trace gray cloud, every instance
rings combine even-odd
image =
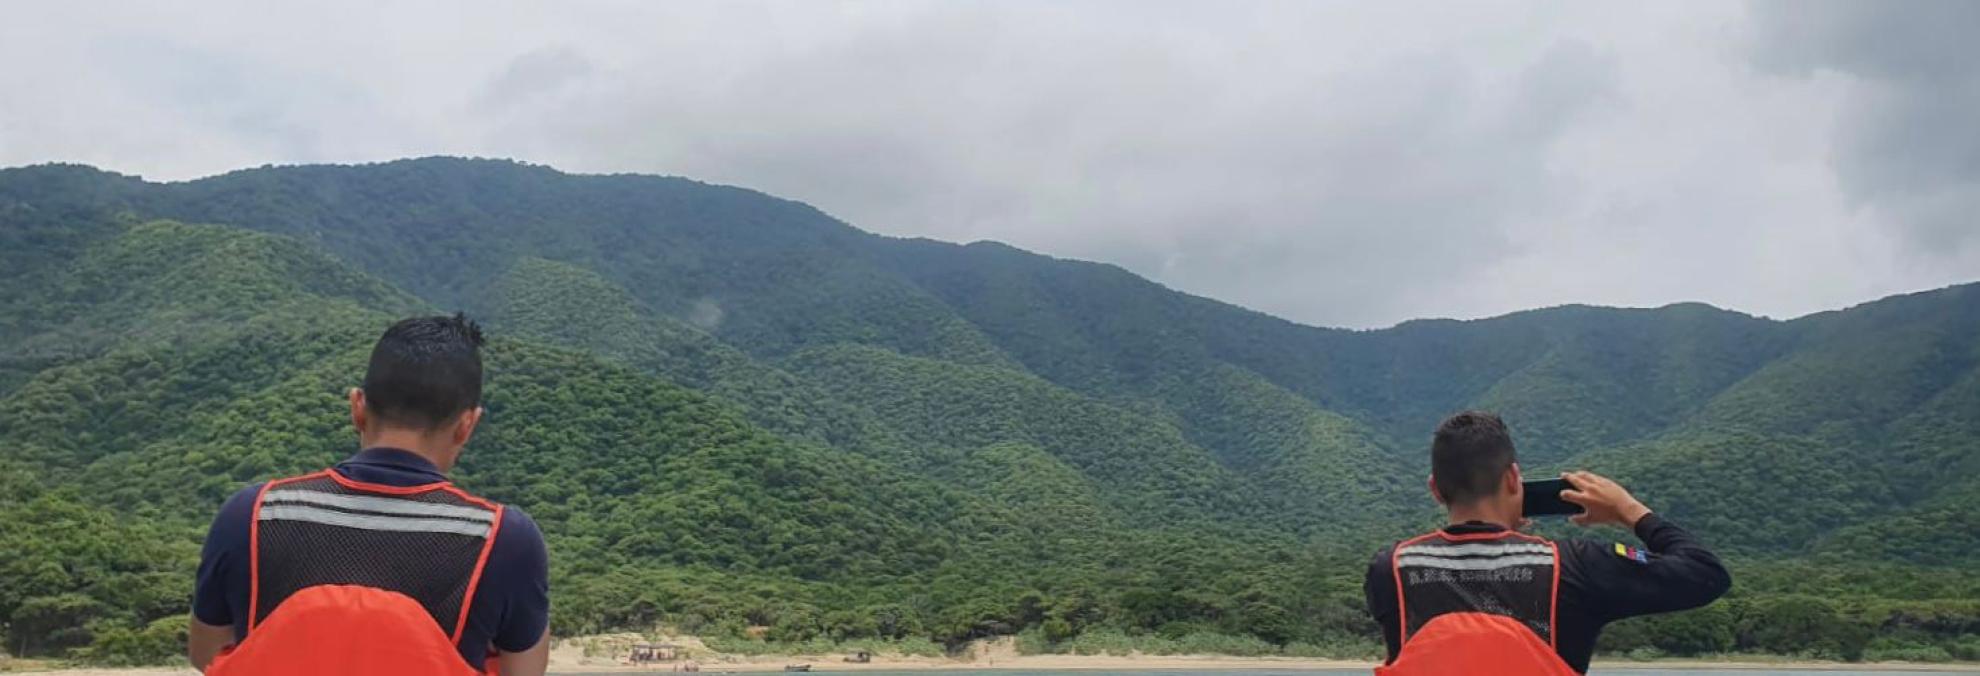
[[[1756,63],[1775,71],[1809,78],[1828,71],[1849,77],[1850,94],[1838,113],[1833,163],[1844,190],[1853,200],[1883,213],[1922,252],[1966,261],[1980,267],[1980,124],[1980,44],[1972,34],[1980,24],[1980,3],[1945,0],[1927,0],[1909,3],[1775,2],[1756,5]]]
[[[562,96],[567,88],[579,84],[594,71],[594,65],[579,53],[567,47],[535,49],[515,57],[501,73],[490,81],[478,100],[478,106],[489,110],[501,110],[535,101]]]
[[[52,6],[0,29],[0,88],[37,95],[0,98],[0,165],[69,159],[175,179],[270,162],[362,161],[434,153],[510,156],[572,170],[668,173],[743,185],[812,203],[871,231],[959,240],[996,239],[1050,254],[1114,262],[1169,285],[1316,324],[1377,326],[1419,316],[1472,317],[1572,301],[1646,306],[1693,299],[1771,315],[1793,315],[1980,276],[1972,234],[1975,136],[1958,112],[1975,108],[1972,71],[1945,60],[1970,17],[1908,18],[1905,6],[1633,5],[1231,3],[794,2],[489,5],[470,13],[426,5],[201,7],[100,13]]]

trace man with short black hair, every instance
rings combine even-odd
[[[250,486],[228,500],[212,524],[199,567],[187,650],[193,666],[213,676],[268,674],[470,674],[496,669],[506,676],[544,674],[548,652],[547,553],[537,525],[520,510],[476,497],[452,485],[446,478],[482,417],[482,333],[476,324],[458,315],[407,319],[391,326],[375,344],[361,387],[349,391],[351,417],[362,447],[355,456],[327,470]]]
[[[1730,576],[1718,559],[1678,525],[1653,513],[1614,481],[1583,471],[1561,475],[1572,487],[1559,497],[1586,510],[1571,519],[1577,525],[1615,524],[1634,531],[1646,548],[1586,539],[1553,541],[1521,533],[1524,492],[1511,432],[1496,414],[1467,410],[1447,418],[1436,430],[1432,445],[1431,495],[1450,513],[1446,528],[1384,548],[1370,563],[1364,588],[1370,612],[1384,631],[1389,663],[1377,672],[1394,676],[1421,674],[1585,674],[1601,627],[1612,621],[1632,616],[1688,609],[1708,604],[1730,588]]]

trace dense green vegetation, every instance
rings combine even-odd
[[[1437,523],[1422,487],[1424,436],[1440,415],[1471,405],[1506,412],[1533,472],[1575,465],[1609,473],[1728,553],[1737,570],[1733,596],[1700,612],[1625,622],[1605,635],[1604,650],[1633,657],[1758,652],[1854,659],[1980,659],[1980,400],[1980,285],[1949,288],[1780,323],[1692,304],[1643,311],[1568,306],[1470,322],[1420,321],[1381,331],[1318,330],[1168,290],[1110,266],[1052,259],[993,244],[956,245],[870,236],[806,207],[743,190],[650,176],[581,177],[505,162],[429,159],[369,166],[266,168],[181,184],[154,184],[71,165],[0,170],[0,553],[0,636],[8,653],[131,664],[175,653],[204,521],[241,484],[328,465],[353,450],[342,403],[373,337],[396,316],[464,307],[490,325],[488,420],[456,475],[462,485],[531,512],[553,548],[554,631],[563,634],[672,626],[746,653],[784,645],[862,642],[919,648],[1015,634],[1025,649],[1368,656],[1380,640],[1362,611],[1361,573],[1373,548]]]

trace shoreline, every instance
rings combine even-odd
[[[1767,661],[1767,657],[1757,657],[1751,660],[1703,660],[1683,658],[1660,659],[1648,661],[1612,660],[1598,659],[1592,662],[1591,670],[1603,669],[1667,670],[1696,669],[1723,671],[1864,671],[1939,673],[1974,673],[1980,669],[1980,662],[1925,663],[1897,661],[1885,662],[1844,662],[1784,659],[1779,662]]]
[[[766,662],[704,663],[702,673],[761,673],[782,672],[785,664],[809,664],[815,673],[884,671],[970,671],[974,672],[1083,671],[1166,671],[1186,674],[1200,670],[1233,671],[1295,671],[1346,670],[1371,673],[1376,663],[1288,658],[1258,658],[1199,656],[1122,657],[1116,656],[1035,656],[991,663],[966,661],[928,662],[909,660],[857,664],[800,659]],[[1653,671],[1707,670],[1716,671],[1791,671],[1802,672],[1863,671],[1921,673],[1977,673],[1980,663],[1933,664],[1901,662],[1878,663],[1659,660],[1655,661],[1596,661],[1591,669],[1595,674],[1614,669]],[[548,673],[561,675],[598,674],[671,673],[665,668],[617,666],[603,667],[552,668]]]
[[[1164,671],[1182,674],[1203,671],[1275,670],[1280,671],[1332,670],[1371,673],[1378,663],[1372,661],[1270,656],[1112,654],[1098,655],[1052,654],[1020,654],[1014,637],[977,641],[957,656],[915,656],[884,652],[873,654],[869,663],[846,662],[846,653],[738,655],[712,651],[699,637],[678,635],[660,638],[695,658],[701,673],[782,673],[787,665],[811,665],[815,673],[897,671]],[[1980,673],[1980,662],[1928,663],[1900,662],[1836,662],[1763,655],[1705,658],[1665,658],[1653,660],[1597,659],[1592,666],[1595,673],[1618,669],[1649,671],[1709,670],[1718,671],[1867,671],[1924,673]],[[624,659],[633,645],[655,639],[624,633],[573,637],[555,641],[550,652],[549,674],[568,676],[583,674],[671,674],[680,662],[660,662],[634,666]],[[0,661],[0,676],[200,676],[186,666],[137,668],[64,667],[54,662]]]
[[[718,658],[701,661],[702,673],[755,673],[782,672],[785,665],[810,664],[818,673],[884,671],[1017,671],[1022,670],[1089,671],[1157,670],[1185,673],[1196,670],[1342,670],[1373,671],[1373,662],[1276,657],[1241,657],[1206,655],[1010,655],[993,657],[957,658],[874,656],[872,663],[843,663],[842,656],[792,655]],[[1947,663],[1873,662],[1855,663],[1794,660],[1769,661],[1764,656],[1749,660],[1725,660],[1665,659],[1649,661],[1599,660],[1592,665],[1597,673],[1607,669],[1658,670],[1704,669],[1726,671],[1811,671],[1860,670],[1926,673],[1974,673],[1980,670],[1980,663]],[[120,668],[77,667],[24,671],[0,670],[12,676],[197,676],[197,672],[185,667]],[[567,653],[551,663],[550,675],[672,673],[672,664],[641,666],[574,659]]]

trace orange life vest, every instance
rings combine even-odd
[[[1399,543],[1391,558],[1397,586],[1399,627],[1402,646],[1394,662],[1376,670],[1378,676],[1520,675],[1573,676],[1577,674],[1555,652],[1555,616],[1558,604],[1560,564],[1558,546],[1544,539],[1508,531],[1459,535],[1437,532]]]
[[[255,499],[250,538],[250,597],[246,639],[213,660],[207,676],[327,676],[353,674],[388,676],[473,676],[477,673],[457,648],[475,591],[502,520],[502,506],[473,496],[447,483],[402,487],[357,482],[329,470],[267,483]],[[490,659],[486,673],[496,672]]]

